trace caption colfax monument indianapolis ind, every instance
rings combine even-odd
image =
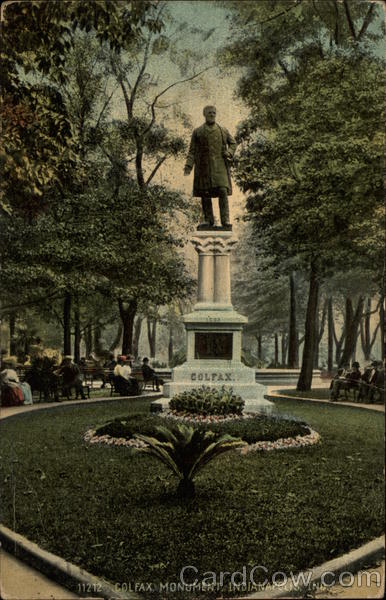
[[[201,198],[204,223],[200,224],[191,240],[198,254],[198,284],[197,301],[192,312],[183,317],[187,338],[187,351],[186,362],[172,370],[172,382],[164,384],[164,397],[169,399],[178,393],[206,385],[217,388],[230,388],[244,399],[246,411],[271,412],[274,405],[265,399],[266,387],[255,382],[255,370],[244,365],[241,360],[242,328],[248,319],[235,311],[231,301],[230,253],[237,241],[233,236],[229,216],[228,196],[232,193],[230,174],[230,165],[236,150],[236,142],[228,131],[216,123],[216,108],[207,105],[204,109],[205,123],[193,132],[184,172],[188,176],[194,166],[193,195]],[[221,226],[215,225],[212,201],[215,196],[219,198]]]

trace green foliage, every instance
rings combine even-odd
[[[250,110],[249,117],[240,126],[238,139],[242,147],[236,167],[236,179],[247,196],[247,208],[254,230],[257,247],[279,270],[284,261],[292,261],[291,267],[310,275],[309,301],[306,317],[302,368],[298,383],[299,389],[308,389],[311,382],[314,356],[318,288],[322,279],[340,270],[361,267],[371,272],[371,278],[376,279],[382,268],[380,249],[380,218],[383,213],[384,91],[385,83],[384,62],[381,58],[381,10],[379,4],[364,2],[325,2],[319,11],[319,3],[308,0],[293,2],[267,0],[256,2],[230,3],[233,34],[231,42],[223,53],[223,63],[241,71],[238,92]],[[368,246],[375,240],[377,249],[363,252],[363,238],[367,237],[365,222],[370,222]],[[258,245],[263,236],[264,246]]]
[[[139,434],[134,437],[146,443],[148,447],[141,448],[139,451],[150,455],[158,459],[173,472],[176,476],[181,478],[178,490],[179,495],[183,497],[194,496],[195,492],[193,480],[203,467],[221,454],[243,446],[245,442],[227,435],[223,435],[216,439],[212,431],[205,431],[181,424],[177,424],[172,428],[158,427],[155,437],[151,437]]]
[[[243,349],[245,350],[242,350],[241,358],[241,362],[247,366],[251,368],[263,368],[264,366],[264,361],[259,360],[256,356],[253,355],[251,351],[247,350]]]
[[[275,441],[281,438],[294,437],[308,433],[305,423],[292,417],[286,417],[280,414],[272,416],[257,415],[252,418],[244,419],[236,419],[218,423],[214,422],[194,424],[194,427],[201,430],[213,432],[215,441],[224,434],[241,439],[249,444],[261,441]],[[154,415],[150,416],[143,413],[135,413],[122,417],[118,417],[99,427],[96,431],[96,435],[101,436],[106,434],[112,437],[130,439],[134,438],[136,434],[140,434],[152,437],[156,436],[158,426],[173,428],[176,421]]]
[[[288,330],[290,295],[289,282],[289,273],[299,270],[299,263],[296,259],[290,260],[282,260],[279,265],[274,257],[266,253],[267,234],[256,235],[251,222],[247,222],[243,229],[240,241],[235,252],[235,264],[232,276],[232,290],[236,308],[243,314],[248,315],[248,323],[245,328],[246,332],[255,335],[271,336],[276,333]],[[296,287],[298,291],[296,296],[298,317],[299,323],[303,317],[305,305],[306,293],[304,282],[300,272],[296,276]],[[251,363],[247,366],[257,366]]]
[[[143,32],[142,28],[159,29],[160,21],[155,26],[151,2],[132,3],[124,8],[118,1],[23,2],[10,3],[3,10],[0,82],[3,94],[0,112],[3,142],[0,154],[0,165],[3,175],[0,191],[0,209],[7,212],[17,209],[34,214],[41,209],[48,189],[55,185],[63,185],[74,178],[73,170],[77,160],[76,145],[71,128],[71,117],[66,113],[62,92],[58,84],[64,84],[68,79],[68,52],[72,47],[75,30],[89,32],[92,28],[99,43],[109,39],[111,48],[118,51],[131,40],[141,36]]]
[[[149,436],[154,436],[157,427],[163,425],[164,425],[164,420],[160,417],[154,415],[150,417],[146,414],[142,413],[133,413],[123,417],[118,417],[111,421],[97,428],[96,435],[100,436],[108,434],[112,437],[123,437],[127,439],[131,439],[138,433]]]
[[[203,386],[199,388],[183,392],[174,396],[170,401],[170,409],[179,412],[186,412],[194,414],[213,415],[242,414],[245,402],[241,397],[233,393],[232,388],[227,389],[224,385],[221,389],[212,388],[208,386]]]
[[[173,354],[172,360],[170,362],[168,367],[173,368],[182,364],[186,362],[186,353],[184,349],[181,349]]]
[[[319,10],[310,0],[289,7],[288,3],[267,1],[263,2],[234,4],[232,15],[235,28],[235,42],[227,48],[223,59],[226,63],[248,68],[240,81],[239,93],[250,109],[250,116],[240,128],[239,139],[243,145],[237,168],[237,181],[248,194],[248,208],[257,233],[265,232],[265,253],[276,257],[277,263],[292,256],[308,268],[310,261],[320,271],[358,262],[360,237],[355,238],[358,226],[369,214],[374,215],[381,205],[383,184],[382,165],[384,134],[381,124],[384,107],[384,68],[381,60],[374,55],[369,24],[379,18],[378,8],[366,3],[336,3],[336,12],[328,2]],[[355,22],[354,33],[348,12]]]

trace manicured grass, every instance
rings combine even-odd
[[[330,398],[330,392],[329,388],[316,388],[308,391],[298,391],[295,389],[289,389],[277,390],[277,393],[293,397],[308,398],[321,399],[325,400]]]
[[[189,504],[175,498],[177,482],[164,466],[147,456],[124,447],[87,446],[81,437],[88,428],[99,426],[116,416],[149,411],[150,400],[122,400],[91,406],[63,406],[40,413],[28,413],[17,419],[0,422],[1,488],[2,522],[47,549],[94,573],[115,582],[178,582],[181,567],[194,564],[202,578],[204,571],[241,571],[243,566],[264,565],[269,572],[258,571],[262,579],[279,570],[288,573],[316,565],[352,549],[382,533],[384,520],[383,485],[383,447],[384,419],[382,414],[360,409],[285,400],[278,402],[278,411],[297,416],[322,434],[322,444],[312,447],[265,453],[225,454],[208,465],[196,480],[196,498]],[[162,597],[175,596],[164,591]],[[212,594],[202,592],[207,599]]]

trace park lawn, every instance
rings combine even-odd
[[[295,389],[289,389],[277,390],[278,395],[279,394],[297,398],[307,398],[328,400],[330,397],[330,388],[317,388],[307,391],[299,391]]]
[[[383,466],[384,419],[382,414],[361,409],[281,400],[277,410],[302,418],[322,435],[322,444],[312,447],[264,453],[229,453],[210,463],[196,480],[196,498],[186,504],[174,496],[178,481],[163,466],[148,456],[123,447],[87,446],[81,437],[88,428],[101,425],[112,418],[149,410],[150,400],[122,400],[90,406],[65,406],[0,422],[1,490],[2,522],[46,549],[112,582],[178,582],[180,569],[186,565],[196,566],[199,576],[208,571],[241,571],[243,566],[264,565],[269,572],[257,571],[262,580],[277,571],[294,572],[319,564],[354,548],[382,533],[384,527]]]

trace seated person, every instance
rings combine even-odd
[[[358,389],[359,391],[359,386],[361,379],[362,375],[360,370],[360,366],[358,362],[354,362],[352,365],[352,369],[347,373],[347,379],[348,387],[354,389],[354,391]]]
[[[378,394],[382,399],[382,395],[385,391],[385,373],[382,362],[374,361],[374,371],[372,372],[369,384],[368,402],[373,403],[376,401]]]
[[[359,383],[359,391],[358,400],[362,400],[367,401],[370,395],[371,387],[371,381],[373,381],[376,374],[376,368],[377,362],[373,361],[370,365],[366,367]]]
[[[103,366],[105,369],[114,370],[115,366],[117,365],[117,361],[115,359],[114,354],[110,354],[109,357],[109,359],[105,362]]]
[[[23,404],[23,396],[18,375],[16,371],[17,363],[14,357],[4,358],[3,363],[4,368],[0,374],[1,396],[1,406],[17,406]]]
[[[142,362],[142,372],[143,378],[145,382],[150,381],[151,381],[153,385],[153,390],[154,388],[154,384],[156,387],[156,391],[160,391],[159,384],[162,383],[156,374],[154,369],[149,366],[149,358],[145,357]]]
[[[341,389],[343,389],[346,384],[347,367],[343,368],[339,368],[336,374],[332,380],[330,386],[330,400],[333,401],[338,399]]]
[[[73,361],[73,357],[69,355],[64,356],[62,363],[59,368],[55,372],[55,374],[62,377],[63,383],[63,395],[67,395],[68,398],[71,393],[71,390],[74,386],[76,393],[76,399],[79,393],[82,399],[86,399],[83,391],[81,373],[79,368]]]
[[[131,375],[132,372],[129,359],[127,356],[122,355],[118,357],[118,363],[114,369],[114,385],[116,390],[119,394],[123,396],[128,395],[134,395],[139,393],[139,388],[137,380],[133,377]]]

